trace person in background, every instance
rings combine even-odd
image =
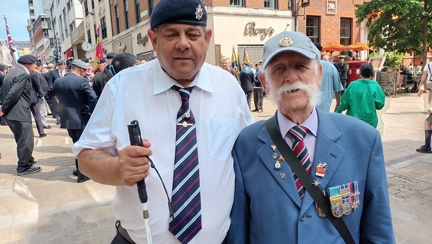
[[[336,112],[340,113],[347,110],[346,114],[357,118],[367,123],[376,128],[378,123],[378,118],[376,110],[381,110],[385,104],[385,94],[378,82],[373,80],[374,72],[372,64],[368,63],[363,63],[360,69],[360,79],[352,82],[350,84],[342,96],[341,103]]]
[[[262,62],[260,62],[255,65],[255,67],[256,71],[254,75],[254,80],[253,84],[254,88],[253,93],[254,103],[255,109],[252,111],[255,112],[263,112],[263,93],[264,93],[262,85],[259,79],[259,74],[263,73],[262,72]]]
[[[231,66],[231,62],[229,57],[225,56],[221,58],[220,64],[221,68],[227,71],[233,75],[240,84],[239,78],[239,76],[238,74]]]
[[[1,64],[0,65],[0,107],[2,103],[2,86],[5,74],[6,74],[6,69],[7,69],[5,65]],[[6,120],[2,117],[0,117],[0,125],[7,125]]]
[[[104,71],[100,73],[100,75],[95,76],[94,80],[93,81],[93,88],[98,98],[101,94],[106,84],[111,78],[122,70],[139,64],[139,61],[135,55],[128,53],[120,53],[112,60],[111,64],[106,67],[105,67]]]
[[[334,111],[336,111],[340,103],[341,93],[343,90],[343,88],[338,71],[334,65],[329,62],[329,56],[325,55],[320,61],[322,68],[322,80],[320,88],[322,94],[322,98],[321,102],[316,106],[320,109],[324,111],[329,112],[334,96],[336,102]],[[314,44],[322,54],[322,47],[320,43],[314,43]]]
[[[60,116],[60,128],[65,128],[74,144],[78,141],[86,126],[90,116],[96,104],[97,97],[92,88],[89,86],[88,79],[83,77],[88,68],[87,64],[80,60],[75,60],[71,62],[70,72],[67,76],[57,79],[53,86],[49,88],[45,95],[46,101],[51,104],[54,104],[54,108]],[[72,173],[77,176],[77,183],[81,183],[90,179],[87,176],[81,173],[79,169],[79,163],[77,159],[75,159],[76,170]]]
[[[253,86],[254,78],[254,74],[250,68],[250,64],[247,62],[246,61],[243,65],[243,69],[241,71],[239,76],[240,82],[240,84],[245,94],[247,103],[249,107],[249,109],[251,109],[251,105],[253,90],[254,90]]]
[[[138,65],[124,70],[113,77],[104,88],[92,117],[81,138],[74,146],[74,152],[78,158],[82,171],[93,180],[105,184],[116,186],[116,193],[113,205],[113,211],[118,221],[116,225],[118,232],[112,243],[148,243],[144,222],[142,205],[138,197],[136,183],[144,179],[146,185],[153,243],[222,243],[230,224],[229,214],[232,206],[234,187],[234,173],[231,153],[232,147],[241,129],[254,120],[248,108],[243,92],[233,76],[220,68],[205,63],[206,55],[212,35],[212,30],[207,27],[207,12],[204,4],[198,0],[159,0],[150,16],[150,28],[147,33],[158,58],[143,65]],[[144,147],[130,146],[127,126],[136,119],[140,124]],[[164,189],[154,169],[150,169],[148,155],[153,160],[167,189],[167,193],[172,200],[173,214],[171,218]]]
[[[43,100],[42,97],[43,97],[45,93],[40,84],[39,77],[37,74],[39,69],[40,71],[42,67],[42,64],[40,60],[36,60],[36,68],[35,72],[30,74],[30,78],[32,83],[32,86],[30,90],[30,104],[31,102],[30,110],[33,115],[34,121],[40,138],[47,136],[44,131],[44,125],[42,121],[42,115],[39,107],[41,102],[39,100]]]
[[[432,114],[429,114],[429,115],[424,123],[425,137],[425,144],[421,146],[419,147],[421,148],[416,149],[417,152],[424,153],[432,153],[431,146],[432,127]]]
[[[32,84],[29,74],[36,72],[36,64],[37,58],[32,55],[23,55],[18,60],[18,65],[7,73],[4,78],[2,88],[2,104],[0,108],[0,117],[4,116],[5,119],[14,136],[16,144],[18,160],[17,173],[18,176],[36,173],[41,171],[41,168],[38,163],[32,155],[34,147],[34,132],[33,134],[30,106],[30,91]]]
[[[339,60],[335,65],[338,72],[340,76],[341,83],[343,88],[345,90],[347,86],[348,72],[348,65],[345,61],[346,56],[345,55],[341,55],[337,57],[339,58]],[[342,91],[341,93],[342,95],[344,91]]]
[[[107,64],[108,65],[110,65],[113,59],[114,58],[120,53],[114,52],[109,52],[109,54],[108,52],[106,56]]]
[[[376,129],[359,120],[349,116],[326,112],[315,108],[319,100],[322,69],[320,62],[320,52],[305,34],[298,32],[285,31],[267,39],[263,49],[263,72],[260,79],[269,97],[277,106],[277,111],[269,121],[276,126],[275,132],[302,163],[306,176],[310,177],[319,192],[326,192],[324,198],[332,203],[327,213],[343,220],[355,243],[395,243],[390,207],[382,144],[380,134]],[[322,213],[307,190],[281,154],[282,148],[277,147],[271,137],[264,121],[260,121],[243,129],[234,146],[235,190],[230,229],[227,238],[227,244],[321,243],[345,243],[338,231]],[[342,200],[345,208],[341,209]]]

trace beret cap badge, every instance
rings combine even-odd
[[[202,9],[201,5],[198,5],[196,9],[195,16],[197,20],[201,20],[203,16],[204,12],[203,11],[203,7]]]
[[[284,47],[288,47],[292,45],[293,45],[294,41],[293,43],[293,39],[286,37],[284,38],[282,38],[279,43],[280,45],[280,46]]]

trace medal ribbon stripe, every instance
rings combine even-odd
[[[174,90],[178,91],[181,97],[182,104],[177,114],[176,136],[175,149],[176,147],[174,166],[172,193],[172,199],[174,214],[169,223],[169,231],[182,243],[188,243],[202,228],[201,205],[199,162],[195,120],[192,112],[189,107],[189,98],[193,87],[181,88],[173,86]]]
[[[309,130],[305,127],[301,126],[293,126],[288,132],[288,134],[292,137],[294,141],[292,147],[293,152],[306,170],[309,174],[311,171],[311,167],[312,165],[310,161],[310,157],[307,149],[303,141],[308,131]],[[295,181],[296,187],[299,193],[300,199],[303,200],[305,192],[305,190],[301,182],[295,174],[293,171],[293,176]]]

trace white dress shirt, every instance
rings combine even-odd
[[[180,93],[170,88],[174,85],[181,86],[163,71],[157,60],[124,70],[111,79],[106,85],[88,124],[79,141],[74,145],[73,150],[76,156],[83,148],[104,149],[114,154],[129,144],[127,125],[134,120],[139,120],[142,136],[150,141],[153,154],[151,157],[162,178],[171,198],[176,134],[176,116],[181,104]],[[190,86],[195,86],[190,97],[190,108],[195,116],[199,158],[202,224],[202,229],[189,244],[208,243],[222,243],[230,225],[229,217],[233,201],[234,189],[234,173],[231,152],[234,143],[241,129],[253,122],[253,117],[249,110],[243,91],[234,77],[230,73],[205,63]],[[166,196],[162,185],[154,169],[150,169],[150,175],[145,179],[147,188],[150,225],[154,243],[180,243],[169,231],[169,214]],[[136,243],[147,243],[141,204],[139,200],[136,186],[117,186],[113,207],[114,214]]]

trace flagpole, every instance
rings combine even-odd
[[[5,14],[4,17],[6,28],[8,39],[8,45],[12,59],[12,63],[13,65],[17,64],[18,57],[17,55],[17,51],[15,46],[13,42],[12,36],[10,32],[9,25],[8,27],[7,18]]]

